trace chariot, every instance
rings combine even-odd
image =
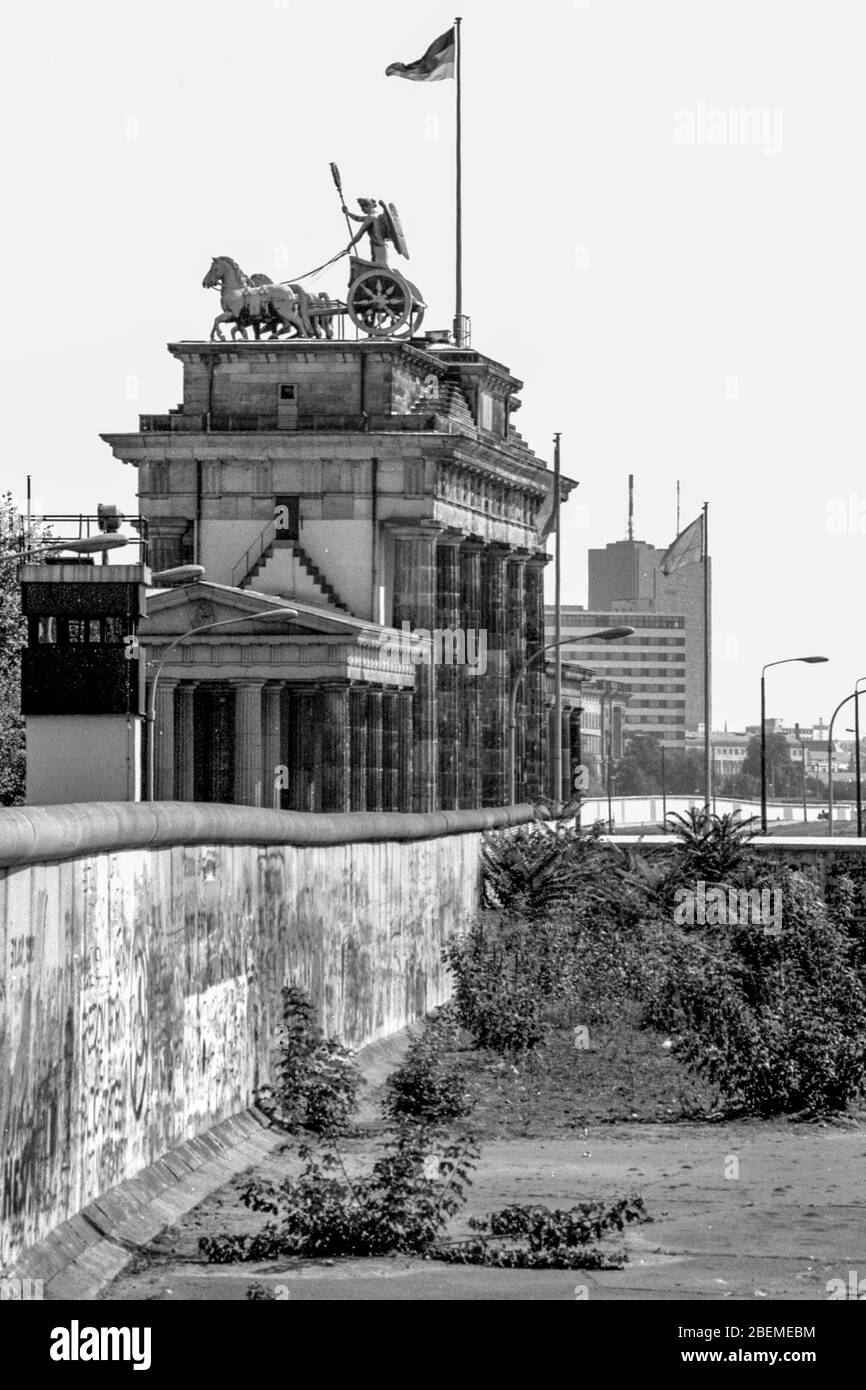
[[[369,336],[381,338],[393,336],[406,338],[415,337],[423,319],[426,306],[417,287],[392,267],[350,256],[350,284],[347,292],[346,309],[353,323]]]

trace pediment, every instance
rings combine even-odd
[[[204,581],[167,590],[151,590],[147,596],[147,616],[140,626],[143,637],[175,636],[212,623],[224,622],[223,635],[233,635],[232,619],[238,620],[237,633],[277,635],[340,635],[350,640],[361,635],[371,624],[347,615],[333,616],[312,606],[272,596]],[[285,621],[267,616],[282,609],[296,612],[297,618]],[[256,623],[257,614],[262,620]]]

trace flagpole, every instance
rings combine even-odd
[[[555,590],[554,595],[554,719],[552,757],[553,770],[552,793],[555,803],[562,801],[562,683],[561,612],[561,508],[560,504],[561,478],[560,432],[554,435],[554,497],[555,564],[554,571]]]
[[[703,505],[703,578],[704,642],[703,662],[704,676],[704,722],[705,730],[704,753],[704,793],[705,805],[709,811],[712,807],[711,713],[710,668],[710,605],[708,559],[708,505],[705,501]]]
[[[455,275],[455,313],[453,333],[456,346],[463,347],[465,337],[463,325],[462,286],[462,86],[461,17],[455,17],[455,67],[456,89],[456,201],[455,206],[456,220]]]

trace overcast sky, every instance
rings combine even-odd
[[[791,666],[769,674],[768,712],[806,723],[829,712],[866,670],[866,648],[856,610],[866,570],[866,475],[864,471],[864,157],[863,6],[855,0],[464,0],[465,303],[474,347],[505,363],[526,383],[517,427],[548,461],[553,430],[563,431],[563,470],[581,483],[564,513],[564,600],[586,602],[586,549],[625,536],[627,473],[636,473],[636,536],[662,546],[674,537],[676,479],[681,481],[683,525],[708,501],[714,572],[714,726],[756,722],[761,663],[815,651],[832,658],[827,667]],[[97,432],[135,430],[138,412],[164,412],[181,397],[180,366],[165,353],[167,340],[207,337],[218,302],[200,283],[213,255],[231,254],[245,270],[289,279],[342,247],[346,233],[327,163],[337,160],[348,192],[395,201],[413,254],[409,271],[431,305],[425,327],[449,326],[453,310],[454,82],[412,83],[383,75],[389,61],[414,61],[454,17],[442,3],[320,0],[47,0],[6,8],[2,99],[6,196],[2,355],[4,454],[0,482],[22,500],[27,472],[46,511],[91,510],[102,500],[134,510],[135,474],[114,461]],[[339,265],[317,286],[344,295],[346,273]]]

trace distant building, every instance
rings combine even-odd
[[[704,694],[704,618],[703,565],[699,562],[682,566],[668,577],[661,573],[661,562],[666,551],[645,542],[626,539],[588,551],[589,584],[587,609],[594,613],[604,612],[617,615],[641,613],[682,616],[684,620],[685,686],[685,728],[694,730],[705,721]],[[711,587],[712,568],[711,559],[708,563]]]
[[[714,783],[718,784],[721,780],[739,776],[742,772],[751,736],[744,733],[715,733],[711,734],[711,752],[713,763]],[[701,736],[699,748],[703,749],[703,740]]]
[[[590,667],[599,679],[618,682],[629,694],[622,716],[625,735],[640,733],[652,735],[667,746],[683,748],[686,735],[686,634],[684,617],[631,612],[625,617],[622,611],[589,611],[575,605],[561,605],[561,634],[565,637],[614,626],[630,625],[636,629],[633,636],[611,642],[581,640],[562,648],[564,658]],[[552,642],[554,630],[554,609],[548,604],[545,617],[547,640]]]

